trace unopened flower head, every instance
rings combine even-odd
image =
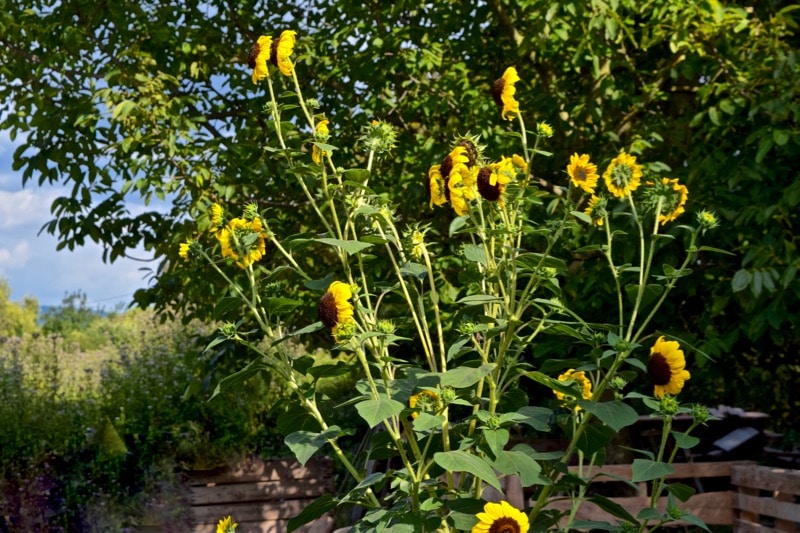
[[[625,198],[631,195],[639,186],[641,182],[642,172],[641,166],[636,163],[636,157],[623,152],[613,159],[604,173],[603,177],[607,188],[612,195],[618,198]]]
[[[678,401],[673,397],[669,395],[666,395],[660,398],[659,409],[664,416],[672,416],[676,415],[679,409],[680,405]]]
[[[410,236],[411,254],[412,258],[419,260],[419,259],[423,258],[425,251],[425,245],[424,234],[418,230],[414,230]]]
[[[710,416],[709,410],[706,406],[699,404],[694,404],[692,407],[692,417],[695,422],[699,424],[704,424],[709,420]]]
[[[707,230],[715,228],[719,225],[718,219],[714,212],[704,209],[697,213],[696,217],[701,229],[703,230]]]
[[[492,86],[491,92],[495,102],[502,109],[501,114],[502,118],[506,120],[513,120],[519,113],[519,104],[515,98],[515,84],[521,79],[518,74],[514,66],[507,68],[501,78],[497,79]]]
[[[373,152],[377,155],[388,153],[395,148],[396,136],[396,132],[393,126],[385,121],[374,120],[362,128],[362,133],[358,141],[364,146],[367,151]]]
[[[537,136],[545,138],[549,138],[553,136],[553,130],[551,126],[546,122],[539,122],[537,125]]]
[[[252,82],[257,85],[259,81],[269,76],[267,63],[270,59],[271,53],[272,41],[271,37],[261,35],[256,42],[250,49],[248,55],[248,66],[253,70],[252,75]]]

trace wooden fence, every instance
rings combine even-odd
[[[210,471],[193,472],[190,476],[191,503],[194,520],[194,533],[215,533],[217,522],[230,514],[238,525],[237,533],[285,533],[288,519],[294,517],[307,505],[320,496],[333,491],[333,468],[331,462],[325,459],[313,459],[303,466],[292,460],[269,460],[251,459],[238,469],[218,469]],[[332,529],[332,517],[323,517],[300,530],[305,533],[326,533]]]
[[[732,461],[728,462],[674,463],[675,472],[667,476],[668,480],[681,482],[694,487],[698,492],[687,501],[680,504],[680,508],[701,518],[709,526],[732,526],[735,532],[750,533],[800,532],[800,471],[758,466],[749,461]],[[613,477],[631,479],[631,465],[607,465],[593,471],[592,475],[601,474],[592,481],[591,490],[609,496],[606,484],[625,485]],[[650,483],[639,483],[636,494],[628,496],[611,496],[610,499],[624,507],[633,516],[650,505]],[[615,523],[619,520],[591,502],[583,502],[575,519]],[[556,501],[548,505],[549,509],[568,510],[571,505],[569,501]],[[663,512],[666,507],[667,497],[659,498],[658,509]],[[570,467],[571,473],[577,473],[577,467]],[[670,525],[688,525],[678,522]]]

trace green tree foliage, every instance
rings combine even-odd
[[[216,1],[151,3],[27,2],[5,0],[0,15],[0,98],[5,114],[0,127],[25,137],[14,158],[25,182],[68,184],[71,192],[53,203],[53,219],[45,228],[70,249],[92,240],[105,246],[104,258],[113,261],[141,245],[156,258],[152,286],[136,294],[137,303],[189,308],[187,316],[210,316],[217,294],[200,293],[190,279],[209,278],[203,270],[187,273],[177,259],[179,236],[191,233],[185,214],[196,221],[214,200],[256,202],[274,212],[273,230],[285,234],[303,232],[308,206],[285,173],[285,159],[263,147],[275,132],[260,99],[249,99],[248,47],[262,34],[278,35],[285,28],[298,29],[299,72],[320,89],[318,110],[331,119],[332,144],[345,151],[356,145],[360,128],[377,116],[397,126],[402,153],[374,183],[403,192],[399,212],[418,216],[427,199],[421,179],[430,164],[440,161],[452,131],[479,134],[503,148],[488,89],[507,65],[515,64],[522,78],[517,94],[529,123],[545,120],[554,126],[557,155],[536,170],[545,188],[563,183],[567,158],[570,153],[611,154],[624,149],[650,162],[651,176],[677,177],[690,188],[690,204],[714,208],[721,218],[720,247],[735,252],[732,256],[704,252],[694,268],[700,271],[658,325],[665,330],[685,330],[718,364],[697,359],[714,382],[703,399],[759,406],[762,385],[776,391],[776,412],[797,413],[800,402],[792,385],[772,386],[768,379],[798,372],[791,359],[798,350],[797,211],[800,195],[796,164],[800,150],[797,4],[770,0],[753,5],[713,0],[486,1],[477,3],[287,2],[280,4],[253,1],[231,5]],[[607,279],[597,277],[592,294],[574,294],[601,312]],[[592,277],[599,257],[576,256],[573,272]],[[125,206],[128,200],[163,201],[167,208],[134,212]],[[296,131],[286,140],[293,151],[308,151],[308,132]],[[308,257],[309,268],[325,273],[325,256]],[[286,105],[281,120],[291,124],[298,110]],[[250,180],[252,172],[273,177],[267,183]],[[748,371],[755,363],[766,372],[761,379]],[[432,223],[446,227],[447,222],[425,210]]]
[[[6,279],[0,278],[0,337],[21,336],[26,333],[30,333],[35,332],[38,328],[36,321],[39,309],[38,302],[35,298],[27,296],[21,302],[17,303],[10,301],[11,289]]]

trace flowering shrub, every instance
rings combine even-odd
[[[690,377],[680,339],[649,329],[650,322],[700,250],[699,239],[717,223],[713,213],[703,211],[693,225],[670,226],[683,214],[689,191],[675,179],[653,175],[630,153],[613,154],[602,173],[588,154],[565,155],[565,177],[535,178],[536,158],[554,156],[545,149],[553,128],[541,121],[529,132],[514,85],[521,79],[510,66],[491,88],[501,118],[517,126],[518,152],[498,154],[475,137],[456,134],[451,145],[441,147],[442,160],[419,164],[434,216],[451,219],[444,234],[422,220],[402,220],[393,210],[392,198],[372,188],[381,181],[380,161],[397,148],[391,126],[378,120],[363,125],[364,163],[346,167],[336,157],[336,120],[318,112],[317,100],[306,100],[292,58],[296,35],[288,30],[277,39],[261,36],[248,55],[254,83],[267,88],[266,106],[274,133],[266,152],[283,161],[287,177],[296,180],[299,201],[306,202],[317,217],[293,235],[279,235],[269,229],[278,213],[251,203],[240,213],[229,213],[222,201],[209,206],[207,216],[196,221],[199,231],[180,246],[179,255],[189,263],[207,262],[229,284],[217,307],[241,314],[223,327],[215,344],[231,338],[252,350],[254,358],[245,368],[221,381],[218,392],[239,386],[244,379],[264,370],[286,381],[303,413],[284,440],[302,464],[316,453],[333,453],[354,481],[348,490],[321,498],[292,521],[291,529],[343,504],[359,504],[365,511],[354,530],[457,530],[517,532],[555,527],[581,527],[576,518],[594,467],[603,463],[603,447],[622,429],[634,423],[640,410],[664,418],[664,438],[656,454],[645,450],[633,463],[633,482],[654,481],[651,508],[637,517],[597,495],[589,498],[619,519],[606,528],[648,530],[675,519],[700,522],[677,505],[692,492],[687,486],[663,483],[677,450],[697,443],[688,433],[670,433],[672,419],[678,413],[693,413],[694,427],[709,418],[703,407],[684,407],[675,399]],[[555,252],[564,248],[564,235],[588,232],[597,242],[578,251],[602,256],[617,290],[605,317],[579,317],[560,288],[571,266]],[[366,456],[351,456],[339,442],[348,433],[332,423],[317,386],[323,378],[347,373],[360,376],[348,401],[372,431]],[[335,365],[288,352],[286,340],[327,331],[338,355]],[[481,499],[487,486],[501,491],[502,476],[517,476],[534,496],[525,510]],[[564,434],[569,444],[560,452],[541,453],[525,442],[511,445],[511,433],[525,427],[535,432]],[[537,369],[531,355],[545,338],[563,341],[564,357]],[[331,258],[329,272],[317,279],[306,269],[305,255]],[[656,266],[661,249],[684,246],[681,264]],[[287,298],[281,284],[300,282],[316,297]],[[297,309],[317,306],[318,322],[296,323]],[[553,497],[570,498],[573,507],[564,515],[547,507]],[[282,110],[298,106],[304,125],[281,120]],[[650,379],[652,395],[630,392],[629,382]],[[369,467],[371,458],[389,459],[396,469],[376,472]],[[655,504],[665,491],[670,496],[667,511],[659,511]],[[566,475],[566,464],[581,464],[580,475]],[[288,84],[287,91],[277,97],[276,85]],[[635,264],[621,262],[634,249]],[[676,441],[667,458],[667,438]]]

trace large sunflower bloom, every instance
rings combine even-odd
[[[501,117],[506,120],[513,120],[514,117],[519,114],[519,104],[515,98],[515,83],[521,80],[514,66],[507,68],[501,78],[495,81],[491,89],[492,95],[497,105],[502,108]]]
[[[272,41],[271,37],[261,35],[256,42],[250,49],[248,55],[248,66],[253,69],[252,78],[253,83],[256,84],[261,80],[268,76],[268,72],[267,61],[270,61]]]
[[[657,340],[651,349],[651,353],[647,365],[647,372],[654,385],[654,396],[660,399],[666,394],[677,395],[682,389],[686,380],[690,379],[690,373],[685,370],[685,357],[677,341],[665,341],[662,335]]]
[[[222,256],[234,259],[240,268],[246,268],[262,258],[265,252],[265,244],[266,234],[263,230],[263,226],[260,218],[257,217],[251,220],[240,218],[235,218],[217,234],[222,250]]]
[[[523,513],[505,501],[502,501],[497,503],[489,502],[484,506],[484,511],[475,515],[480,521],[471,529],[472,533],[527,533],[529,529],[529,524],[528,517]]]
[[[272,42],[272,47],[270,60],[280,71],[284,76],[292,76],[293,70],[293,64],[290,57],[293,53],[296,40],[296,31],[290,30],[284,30],[278,40]]]
[[[579,187],[587,193],[594,194],[599,177],[597,173],[597,166],[590,162],[589,155],[585,154],[579,155],[577,153],[570,156],[570,162],[567,168],[567,172],[573,185]]]
[[[603,178],[608,189],[616,198],[624,198],[630,196],[632,192],[638,188],[641,182],[642,172],[641,166],[636,163],[636,157],[623,152],[613,159],[604,173]]]
[[[352,297],[352,290],[349,284],[338,281],[334,281],[329,287],[326,292],[321,298],[318,305],[318,313],[320,321],[327,327],[331,329],[334,336],[336,338],[338,329],[342,325],[352,321],[354,311],[354,307],[349,301]]]

